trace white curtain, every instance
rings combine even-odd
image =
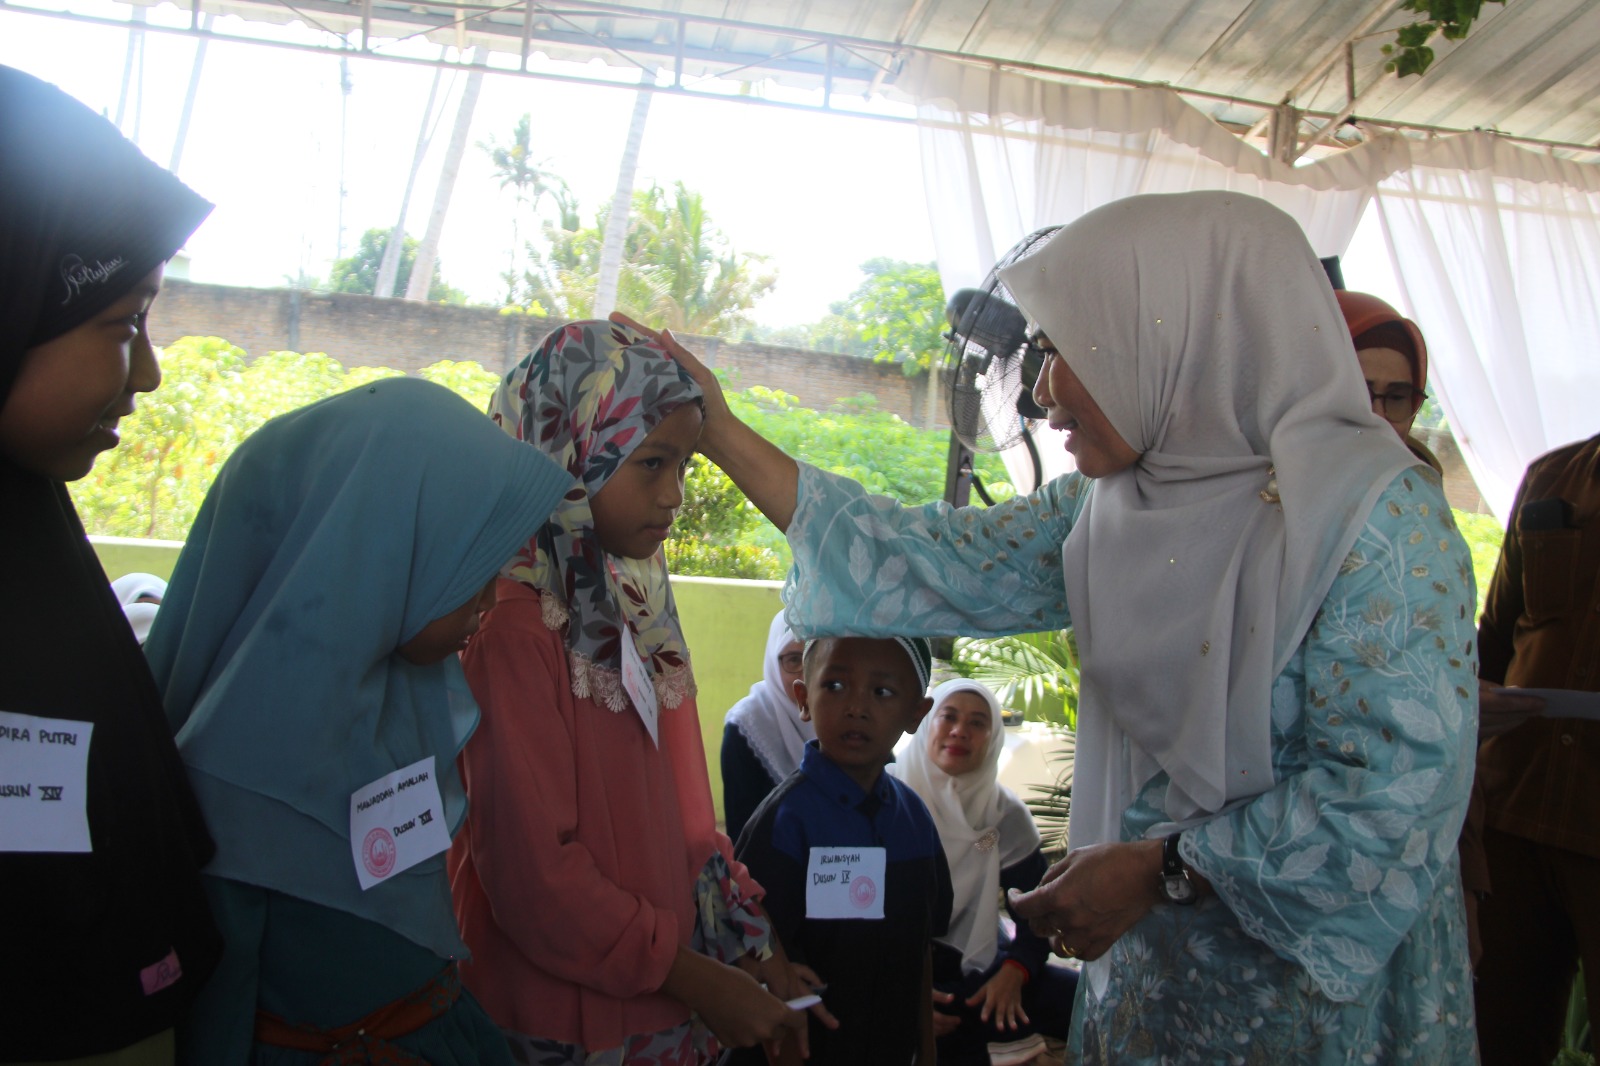
[[[1572,162],[1514,146],[1488,133],[1471,133],[1414,145],[1409,166],[1378,184],[1375,203],[1408,314],[1424,326],[1430,354],[1430,390],[1438,397],[1478,487],[1495,514],[1504,522],[1526,465],[1543,452],[1600,431],[1600,166]]]
[[[979,283],[997,258],[1021,237],[1044,225],[1067,222],[1099,205],[1139,193],[1228,188],[1263,197],[1297,218],[1319,256],[1343,255],[1367,204],[1376,196],[1394,268],[1405,292],[1403,311],[1421,323],[1429,340],[1432,381],[1482,493],[1503,520],[1522,470],[1538,453],[1600,430],[1600,355],[1594,344],[1600,312],[1600,166],[1567,162],[1515,148],[1487,133],[1420,143],[1392,134],[1306,165],[1290,166],[1263,156],[1169,90],[1070,85],[942,58],[917,56],[896,83],[918,103],[924,178],[941,277],[947,292]],[[1047,477],[1059,472],[1064,455],[1057,441],[1040,441]]]

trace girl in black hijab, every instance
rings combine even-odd
[[[197,875],[214,850],[185,779],[151,675],[68,496],[64,482],[85,476],[99,453],[117,445],[117,422],[161,379],[145,326],[165,265],[212,207],[123,138],[111,124],[59,90],[19,71],[0,66],[0,582],[6,606],[0,613],[0,959],[0,1061],[65,1060],[117,1052],[114,1063],[170,1062],[172,1025],[215,965],[220,946]]]

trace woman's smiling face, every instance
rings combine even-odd
[[[1046,412],[1051,428],[1068,431],[1066,450],[1074,456],[1078,470],[1091,479],[1104,477],[1131,467],[1140,456],[1118,433],[1078,377],[1047,336],[1039,334],[1034,341],[1046,356],[1033,390],[1034,399]]]
[[[978,693],[969,689],[951,693],[932,713],[928,756],[935,765],[951,776],[959,776],[977,768],[983,761],[995,726],[988,702]]]
[[[0,409],[0,451],[20,466],[63,481],[80,479],[90,471],[98,454],[119,445],[118,421],[134,412],[136,393],[153,391],[162,378],[146,327],[146,317],[161,285],[164,263],[139,280],[127,294],[74,329],[26,351],[17,379]]]

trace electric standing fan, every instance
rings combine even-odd
[[[971,480],[979,496],[992,503],[970,469],[974,453],[997,453],[1022,443],[1028,447],[1033,461],[1035,487],[1041,478],[1039,459],[1029,431],[1045,413],[1033,400],[1032,392],[1044,355],[1029,339],[1027,319],[1000,278],[1001,271],[1034,251],[1061,227],[1052,225],[1027,235],[1000,258],[980,287],[957,290],[946,305],[946,317],[949,324],[943,375],[948,384],[953,439],[946,497],[953,503],[964,503],[962,480]]]

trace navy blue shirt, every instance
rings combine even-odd
[[[883,773],[867,792],[821,752],[815,739],[808,744],[800,768],[773,791],[752,816],[737,844],[737,855],[767,892],[763,904],[790,959],[810,966],[828,986],[823,999],[841,1024],[832,1032],[812,1019],[810,1030],[811,1066],[898,1066],[911,1063],[919,1048],[923,965],[931,938],[946,933],[953,903],[948,866],[932,819],[919,796],[895,778]],[[806,875],[812,848],[881,847],[885,849],[884,918],[875,920],[808,918]],[[758,1048],[734,1054],[734,1063],[765,1063],[764,1053]]]

